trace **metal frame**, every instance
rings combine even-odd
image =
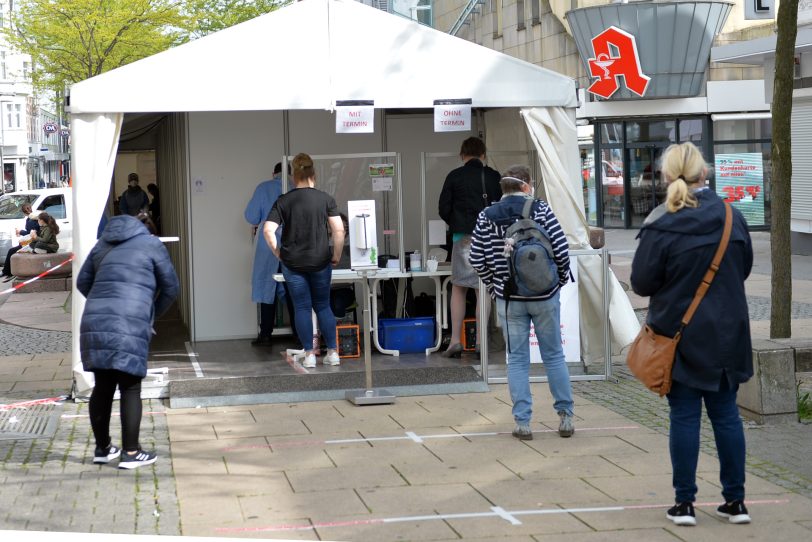
[[[573,250],[569,251],[570,256],[579,256],[600,255],[602,259],[603,299],[603,312],[604,318],[603,325],[604,347],[604,375],[570,375],[570,381],[587,381],[608,380],[612,379],[612,363],[608,292],[609,288],[609,254],[633,253],[635,251],[612,251],[604,249],[589,249]],[[489,377],[487,365],[487,348],[481,348],[484,353],[483,359],[483,373],[488,384],[507,384],[507,377]],[[529,381],[533,383],[543,383],[548,382],[548,376],[530,376]],[[480,291],[484,291],[484,287],[480,282]],[[482,341],[483,332],[480,330],[480,341]],[[483,333],[487,344],[487,333]],[[482,311],[481,303],[478,309]]]

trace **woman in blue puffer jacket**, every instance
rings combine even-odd
[[[95,386],[89,402],[90,419],[96,442],[93,463],[106,464],[121,455],[121,450],[112,444],[109,429],[113,398],[117,387],[120,391],[123,456],[119,462],[119,468],[131,469],[156,462],[157,456],[140,448],[139,433],[142,412],[141,383],[147,372],[147,357],[155,319],[168,309],[178,293],[178,280],[167,251],[162,242],[149,231],[143,220],[132,216],[122,215],[110,219],[97,243],[82,266],[77,282],[77,288],[87,299],[80,326],[80,343],[83,368],[95,374]]]

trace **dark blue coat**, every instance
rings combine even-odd
[[[712,260],[723,230],[725,211],[723,202],[713,191],[706,189],[696,193],[699,204],[698,208],[684,208],[675,213],[663,213],[663,206],[658,207],[646,220],[639,234],[640,241],[632,263],[631,284],[636,294],[650,297],[647,322],[656,332],[673,337],[680,327],[680,322]],[[733,225],[730,241],[717,274],[684,333],[679,345],[673,373],[673,380],[698,389],[717,391],[724,373],[732,386],[747,381],[753,374],[749,316],[744,284],[752,268],[753,256],[751,241],[743,215],[733,207]]]
[[[121,214],[110,219],[97,243],[82,266],[77,282],[77,288],[87,299],[80,326],[80,346],[84,370],[113,369],[144,378],[147,370],[147,358],[154,320],[168,309],[178,293],[178,279],[166,249],[157,237],[150,235],[146,227],[136,218]]]

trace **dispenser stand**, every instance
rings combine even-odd
[[[365,270],[358,270],[359,274],[362,278],[363,286],[362,284],[364,303],[363,309],[364,331],[364,349],[365,381],[366,389],[362,390],[350,390],[346,392],[345,398],[357,406],[375,405],[382,404],[391,404],[395,402],[395,396],[390,393],[386,390],[373,390],[372,383],[371,350],[371,341],[370,337],[371,331],[369,275],[371,271]],[[377,271],[372,271],[373,276]]]

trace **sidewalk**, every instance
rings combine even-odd
[[[618,382],[575,382],[577,431],[572,439],[560,439],[547,385],[534,383],[534,441],[520,442],[511,437],[512,422],[506,385],[493,385],[489,393],[398,398],[396,404],[362,407],[343,401],[169,410],[156,400],[145,401],[141,443],[161,456],[156,466],[131,472],[91,465],[93,445],[85,404],[42,405],[40,415],[60,417],[53,437],[30,440],[3,440],[0,432],[0,529],[320,540],[506,540],[526,542],[556,540],[713,540],[732,537],[779,542],[812,538],[812,462],[809,458],[812,425],[746,426],[748,449],[747,501],[754,523],[748,526],[730,526],[713,514],[719,499],[718,467],[710,427],[705,423],[698,475],[698,527],[675,527],[664,515],[672,502],[666,402],[649,393],[622,371],[622,359],[617,359]],[[70,379],[70,354],[22,353],[0,358],[0,404],[55,397],[68,391]],[[43,302],[32,294],[15,294],[0,310],[0,344],[22,348],[15,341],[36,331],[16,324]],[[56,329],[60,322],[46,320],[62,303],[53,298],[29,326],[48,326],[49,342],[36,344],[41,348],[70,348],[70,332]],[[793,331],[812,317],[812,272],[793,291],[798,304]],[[754,273],[747,286],[752,308],[762,306],[765,280]],[[754,336],[765,320],[760,312],[753,322]],[[0,407],[0,422],[8,419],[9,409]],[[623,235],[607,232],[609,244]],[[620,276],[622,261],[613,265]]]

